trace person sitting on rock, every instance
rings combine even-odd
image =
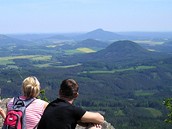
[[[97,112],[93,112],[87,111],[80,107],[74,106],[73,104],[74,100],[78,97],[79,93],[78,92],[79,87],[77,82],[75,80],[71,79],[66,79],[64,80],[63,80],[60,86],[59,93],[59,98],[58,98],[50,103],[49,104],[46,108],[42,116],[37,129],[75,129],[75,128],[77,124],[87,126],[90,128],[101,128],[101,124],[104,122],[104,118],[101,114]]]
[[[23,95],[19,96],[20,99],[24,100],[32,98],[34,98],[34,100],[26,109],[26,128],[28,129],[32,129],[37,126],[38,123],[44,111],[44,110],[48,104],[49,103],[45,101],[40,99],[37,99],[38,94],[39,96],[40,90],[40,83],[36,77],[34,76],[30,76],[26,78],[25,78],[22,83],[22,91]],[[7,107],[7,111],[12,110],[13,106],[13,104],[14,98],[13,98],[8,102]]]

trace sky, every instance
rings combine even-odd
[[[86,32],[94,30],[100,28],[107,31],[116,32],[136,31],[153,32],[167,32],[172,31],[172,0],[0,0],[0,34],[19,33],[57,33]]]

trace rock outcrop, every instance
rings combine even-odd
[[[5,99],[0,100],[0,107],[6,111],[6,106],[7,102],[11,99],[9,98]],[[0,128],[2,128],[3,120],[2,116],[0,116]]]
[[[115,129],[111,124],[105,121],[102,126],[102,129]],[[76,129],[85,129],[87,128],[77,125]]]

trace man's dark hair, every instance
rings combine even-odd
[[[71,79],[66,79],[64,80],[63,80],[60,86],[60,96],[63,97],[71,99],[76,98],[76,96],[78,92],[79,88],[78,84],[75,80]]]

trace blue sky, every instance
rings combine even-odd
[[[172,0],[0,0],[0,34],[13,33],[48,33],[81,32],[85,32],[94,30],[98,28],[101,28],[105,30],[114,32],[135,31],[172,31]]]

